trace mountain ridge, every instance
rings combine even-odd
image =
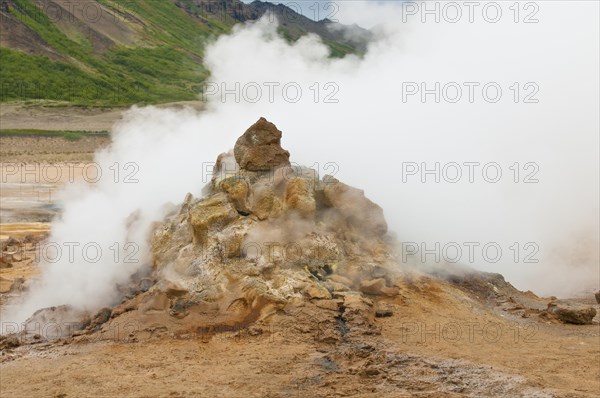
[[[111,106],[173,102],[197,99],[202,84],[209,74],[202,64],[205,45],[220,35],[229,33],[236,24],[257,20],[267,13],[277,18],[280,24],[278,32],[289,41],[294,41],[306,34],[313,33],[319,35],[335,57],[364,52],[369,35],[366,30],[359,41],[348,40],[341,29],[330,29],[331,21],[313,21],[285,6],[257,1],[249,4],[236,0],[171,0],[167,1],[141,0],[122,2],[111,0],[85,0],[78,2],[63,0],[3,0],[0,6],[0,53],[2,61],[0,101],[46,100],[70,105]]]

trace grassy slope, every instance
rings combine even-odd
[[[85,136],[107,136],[111,133],[107,131],[92,131],[70,130],[50,130],[28,129],[0,129],[0,137],[5,136],[15,136],[17,137],[22,136],[49,137],[60,136],[70,141],[75,141],[80,139]]]
[[[28,0],[15,0],[16,7],[10,11],[30,28],[36,31],[50,45],[72,60],[70,63],[53,61],[46,57],[27,54],[12,49],[0,48],[1,63],[0,78],[2,82],[2,101],[23,100],[38,98],[70,102],[75,105],[128,105],[134,103],[159,103],[195,99],[202,83],[208,73],[198,61],[203,53],[203,43],[212,34],[206,27],[192,19],[169,1],[141,2],[129,11],[144,22],[145,27],[143,31],[144,47],[115,47],[100,56],[91,55],[91,44],[86,38],[78,37],[74,40],[66,36],[42,13]],[[118,3],[108,0],[102,0],[105,6],[110,7]],[[122,10],[124,6],[122,2],[118,7]]]
[[[0,74],[0,101],[39,99],[67,102],[72,105],[101,106],[129,105],[136,103],[161,103],[196,99],[202,83],[208,74],[201,63],[205,43],[212,37],[230,31],[235,21],[229,20],[207,19],[204,24],[186,13],[169,0],[126,2],[115,0],[97,0],[104,6],[114,10],[125,11],[142,22],[143,28],[135,26],[143,41],[143,47],[115,47],[100,55],[92,55],[92,45],[86,37],[78,36],[68,37],[30,0],[12,0],[15,5],[10,12],[30,28],[38,33],[49,45],[57,50],[69,61],[61,62],[51,60],[44,56],[33,55],[6,48],[0,48],[1,65]],[[353,51],[350,47],[335,43],[328,43],[332,49],[332,55],[340,56]]]

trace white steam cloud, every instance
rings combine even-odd
[[[328,58],[328,49],[315,36],[307,36],[292,45],[276,34],[276,24],[266,19],[234,30],[233,34],[220,38],[208,48],[205,63],[212,73],[205,95],[209,102],[206,111],[134,108],[116,129],[112,146],[96,156],[105,176],[94,187],[72,186],[63,194],[64,215],[52,225],[51,242],[98,242],[105,252],[99,263],[88,263],[76,249],[75,260],[43,265],[42,279],[10,318],[20,322],[38,308],[68,303],[88,310],[109,304],[115,299],[115,283],[124,283],[133,271],[149,261],[147,239],[153,222],[162,219],[165,203],[180,203],[188,191],[199,196],[208,164],[233,145],[237,137],[262,115],[284,132],[282,145],[291,152],[291,161],[318,169],[321,174],[334,173],[342,181],[365,190],[367,196],[383,207],[391,229],[402,242],[414,242],[429,249],[455,242],[464,249],[460,261],[469,265],[467,242],[478,242],[472,266],[504,274],[517,287],[543,294],[565,295],[598,287],[598,151],[599,145],[598,2],[541,2],[536,24],[516,23],[506,4],[500,22],[487,23],[478,12],[471,24],[466,15],[457,23],[435,22],[431,16],[423,24],[420,14],[409,16],[402,5],[354,3],[341,3],[340,21],[374,28],[377,34],[365,57]],[[431,174],[423,184],[420,173],[405,175],[414,164],[432,169],[437,161],[442,166],[451,163],[479,162],[471,184],[465,165],[459,182],[435,181]],[[446,100],[456,94],[452,90],[436,104],[434,94],[403,96],[409,86],[430,89],[454,81],[463,88],[462,99],[454,104]],[[139,244],[138,264],[116,263],[109,248],[116,242]],[[483,164],[498,163],[503,175],[498,183],[487,183],[482,176]],[[502,96],[496,104],[484,100],[481,87],[490,81],[502,88]],[[495,264],[482,257],[482,245],[495,241],[504,253]],[[130,162],[139,166],[136,183],[122,183]],[[224,86],[231,91],[240,84],[239,100],[235,94],[211,95]],[[462,83],[476,83],[473,103],[468,100],[468,87]],[[122,181],[116,182],[110,167],[117,163]],[[538,183],[522,183],[532,170]],[[514,82],[519,82],[519,103],[514,102]],[[524,97],[533,92],[537,103],[523,103]],[[522,262],[539,247],[534,263]],[[514,165],[518,161],[520,172],[515,184]],[[511,246],[517,241],[520,260]],[[303,92],[294,103],[298,86]],[[446,168],[450,179],[456,172]],[[487,177],[496,175],[489,168]]]

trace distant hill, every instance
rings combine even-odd
[[[196,99],[208,72],[202,65],[205,45],[210,39],[229,32],[235,24],[258,19],[269,11],[281,21],[280,32],[287,40],[294,41],[308,33],[317,33],[330,48],[333,57],[363,52],[370,33],[364,30],[361,39],[347,39],[339,29],[331,29],[332,25],[341,26],[328,20],[316,22],[285,6],[258,1],[248,4],[233,0],[0,0],[0,101],[43,100],[47,103],[98,106],[130,105],[136,103],[161,103]]]

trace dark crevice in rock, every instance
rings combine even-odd
[[[340,315],[336,316],[335,318],[340,332],[342,336],[343,337],[344,337],[348,334],[349,330],[348,324],[344,318],[344,313],[346,309],[344,306],[339,306],[339,311]]]

